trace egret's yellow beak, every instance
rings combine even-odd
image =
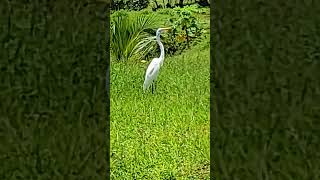
[[[171,30],[171,28],[169,27],[165,28],[160,28],[163,30],[161,31],[166,31],[167,32]]]

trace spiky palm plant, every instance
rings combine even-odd
[[[152,29],[156,28],[156,24],[157,20],[155,16],[151,14],[130,14],[130,16],[124,11],[119,11],[114,14],[111,18],[111,48],[113,57],[117,60],[127,60],[130,58],[141,59],[154,47],[155,43],[155,38],[147,32],[148,29]]]

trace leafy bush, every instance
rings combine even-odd
[[[199,28],[199,24],[195,17],[192,14],[192,12],[186,9],[182,9],[182,10],[179,9],[177,10],[178,18],[176,18],[174,17],[169,19],[170,24],[172,24],[173,28],[173,35],[176,36],[179,32],[184,35],[188,45],[189,47],[189,42],[191,38],[194,38],[200,35],[201,33],[201,28]]]
[[[136,15],[129,16],[127,12],[123,10],[114,13],[111,17],[111,27],[110,31],[111,35],[111,49],[112,54],[116,60],[127,60],[130,58],[138,58],[140,59],[145,56],[148,52],[152,50],[152,48],[155,44],[154,37],[150,37],[148,30],[155,28],[156,20],[155,16],[152,14],[147,14],[147,13]]]
[[[201,36],[202,32],[203,29],[198,21],[191,11],[184,8],[175,8],[175,11],[174,9],[176,15],[169,19],[168,24],[168,25],[172,27],[172,31],[164,41],[163,43],[166,45],[166,50],[168,54],[174,54],[178,52],[182,53],[181,52],[185,49],[188,48],[195,39]]]
[[[123,9],[136,10],[141,10],[149,6],[149,0],[113,0],[112,3],[112,10],[119,10]]]
[[[173,55],[179,53],[188,48],[201,36],[203,32],[203,28],[199,22],[193,14],[189,9],[194,9],[195,5],[190,7],[182,8],[167,9],[163,9],[159,10],[159,14],[167,14],[172,16],[167,22],[165,26],[171,27],[172,29],[171,33],[165,33],[161,34],[161,40],[164,45],[165,51],[167,55]],[[147,54],[147,58],[154,57],[159,54],[159,48],[155,48]],[[155,34],[155,31],[149,33]]]
[[[193,13],[201,13],[201,14],[205,13],[205,9],[203,8],[200,7],[202,6],[195,4],[193,5],[191,5],[183,7],[183,10],[187,10],[192,12]],[[180,8],[175,8],[178,9],[182,9]]]

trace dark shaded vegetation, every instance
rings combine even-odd
[[[124,9],[131,10],[135,10],[135,11],[144,9],[148,7],[151,2],[153,3],[152,8],[155,11],[160,8],[166,8],[183,7],[189,5],[197,4],[203,7],[207,7],[210,6],[210,2],[207,0],[177,0],[179,1],[171,0],[161,0],[163,1],[155,0],[151,0],[153,1],[147,0],[112,0],[112,7],[111,5],[112,10],[119,10]]]
[[[63,1],[34,1],[26,2],[11,0],[13,1],[1,1],[0,8],[0,42],[1,47],[0,56],[0,173],[0,179],[102,179],[106,178],[107,164],[107,123],[108,118],[106,108],[107,99],[106,88],[106,69],[107,65],[106,54],[106,3],[89,3],[84,0],[68,1],[68,5]]]
[[[213,28],[213,35],[212,40],[214,51],[212,51],[213,65],[217,74],[217,92],[215,96],[218,101],[218,120],[213,113],[212,131],[214,139],[211,144],[214,157],[214,168],[210,170],[220,179],[320,179],[319,165],[320,155],[320,126],[319,122],[320,114],[320,58],[319,54],[320,46],[320,18],[318,14],[320,7],[319,1],[256,1],[241,2],[233,1],[216,1],[214,5]]]
[[[119,10],[124,9],[133,10],[138,11],[136,10],[141,10],[148,7],[149,3],[149,0],[113,0],[112,3],[112,7],[111,5],[112,10]]]

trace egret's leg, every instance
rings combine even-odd
[[[152,95],[153,94],[154,86],[153,85],[154,83],[152,81],[151,87],[152,91]]]

